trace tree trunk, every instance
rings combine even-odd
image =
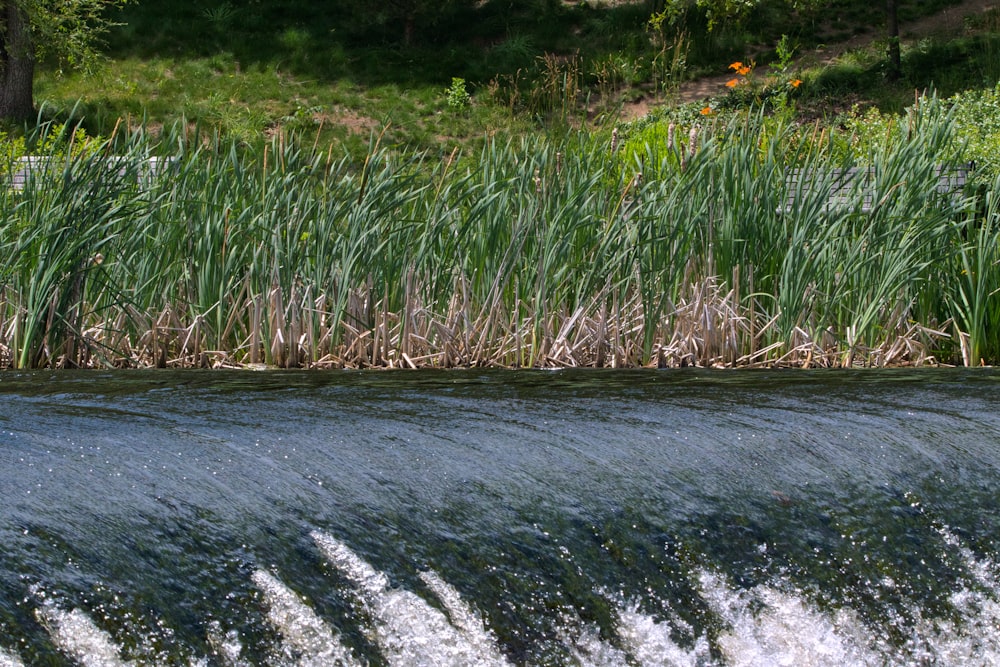
[[[0,118],[21,121],[33,119],[35,112],[33,97],[33,80],[35,65],[35,59],[29,24],[26,17],[15,0],[0,0],[0,19],[3,23],[3,30],[0,34]]]
[[[403,32],[403,42],[406,47],[412,46],[414,40],[415,26],[415,20],[413,12],[408,12],[403,20],[404,27]]]
[[[898,18],[898,10],[899,0],[887,0],[886,8],[887,14],[888,49],[889,65],[888,76],[891,81],[895,81],[899,79],[901,75],[901,63],[900,36]]]

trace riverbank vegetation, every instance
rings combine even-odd
[[[945,11],[959,11],[956,0],[905,0],[899,9],[904,36],[901,78],[888,81],[883,7],[855,0],[797,2],[793,11],[785,0],[738,3],[756,8],[742,19],[718,22],[709,30],[707,17],[694,0],[588,0],[584,2],[529,0],[425,2],[421,0],[392,1],[374,12],[368,3],[247,0],[200,3],[146,0],[126,4],[110,18],[120,25],[108,35],[107,60],[80,72],[53,64],[37,73],[36,95],[46,120],[82,122],[90,135],[107,136],[121,119],[150,128],[183,124],[216,130],[235,141],[260,147],[274,134],[296,132],[305,140],[348,150],[363,161],[371,134],[383,132],[383,147],[449,153],[456,147],[478,149],[487,136],[558,133],[581,128],[606,131],[648,108],[685,105],[684,86],[694,78],[726,74],[732,61],[755,62],[757,79],[782,66],[806,82],[796,93],[801,112],[833,122],[856,105],[899,113],[913,101],[913,91],[935,89],[943,98],[970,88],[992,87],[1000,73],[996,33],[1000,12],[977,12],[948,30],[911,33],[909,27]],[[457,79],[468,96],[468,103],[456,107],[449,92]],[[851,46],[830,61],[846,39]],[[727,105],[747,99],[734,94]]]
[[[922,97],[903,118],[874,116],[853,131],[801,125],[761,113],[740,113],[688,126],[648,122],[610,140],[582,132],[556,140],[492,139],[476,155],[437,157],[387,150],[375,139],[363,163],[279,136],[260,151],[241,151],[232,143],[138,132],[93,143],[70,136],[41,139],[52,151],[52,168],[35,171],[23,189],[2,192],[4,286],[0,299],[3,363],[12,366],[244,366],[313,367],[596,366],[880,366],[936,363],[979,364],[999,357],[1000,225],[995,171],[971,171],[965,189],[939,191],[941,165],[958,165],[969,156],[957,136],[957,106]],[[870,184],[854,185],[839,204],[829,196],[833,171],[872,165]],[[144,173],[145,157],[171,150],[173,163],[160,174]],[[787,178],[793,168],[812,175],[809,182]],[[110,152],[128,159],[109,162]]]
[[[943,61],[935,72],[961,92],[917,94],[906,107],[896,97],[834,113],[833,104],[848,79],[860,91],[875,74],[849,59],[813,71],[794,65],[789,38],[779,39],[771,67],[736,60],[729,93],[695,104],[663,104],[636,121],[618,118],[613,107],[651,78],[666,96],[697,50],[649,33],[650,7],[638,2],[646,13],[637,35],[665,59],[634,81],[610,72],[587,79],[583,56],[531,55],[535,78],[521,69],[476,86],[455,75],[429,93],[400,93],[402,83],[358,87],[359,63],[344,55],[340,102],[319,102],[296,75],[277,75],[264,51],[253,68],[233,52],[173,54],[172,64],[138,50],[156,40],[119,41],[116,65],[95,74],[40,81],[54,103],[37,128],[0,137],[0,169],[9,183],[27,153],[41,158],[22,186],[0,189],[0,367],[302,367],[307,368],[759,366],[834,367],[995,363],[1000,357],[1000,190],[998,90],[989,48],[974,49],[985,86],[966,89]],[[239,95],[260,94],[271,79],[295,87],[295,110],[259,112]],[[195,80],[200,71],[216,92],[196,97],[175,79]],[[231,6],[208,17],[204,30],[244,15]],[[68,93],[85,80],[99,85],[74,108]],[[914,68],[923,51],[906,49],[903,72],[924,76]],[[302,50],[295,72],[316,66]],[[989,31],[973,38],[992,45]],[[392,110],[379,106],[396,94]],[[962,179],[941,184],[955,170]]]

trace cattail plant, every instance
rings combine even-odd
[[[376,137],[361,163],[278,136],[260,151],[221,140],[125,133],[76,151],[56,150],[23,189],[1,188],[0,361],[8,366],[417,367],[494,366],[832,366],[912,364],[935,360],[974,364],[997,359],[997,185],[987,186],[982,196],[932,197],[953,126],[946,113],[929,103],[915,112],[906,135],[868,155],[846,153],[832,139],[757,115],[718,120],[694,133],[671,124],[662,140],[643,143],[623,129],[617,150],[580,132],[557,140],[491,140],[476,154],[429,155],[384,149]],[[140,178],[151,155],[170,159],[168,172]],[[832,197],[851,168],[866,175]]]

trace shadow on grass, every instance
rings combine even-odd
[[[243,0],[238,2],[178,3],[173,0],[147,0],[123,8],[116,19],[122,23],[108,39],[111,57],[205,57],[228,52],[243,66],[276,65],[301,77],[322,81],[346,79],[365,85],[439,83],[455,75],[471,80],[487,80],[500,72],[511,72],[532,66],[536,58],[547,52],[565,53],[579,50],[581,42],[598,51],[628,48],[643,48],[644,27],[656,3],[647,1],[612,7],[593,7],[540,0],[493,1],[482,4],[456,2],[424,14],[416,14],[408,27],[387,9],[350,10],[351,3],[281,2],[274,0]]]

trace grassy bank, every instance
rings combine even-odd
[[[54,168],[33,178],[24,190],[2,189],[0,359],[5,366],[244,366],[310,367],[597,366],[838,366],[992,362],[998,360],[998,186],[987,173],[958,199],[934,196],[938,166],[962,159],[953,115],[935,101],[922,100],[887,140],[853,148],[849,137],[749,113],[693,128],[677,125],[658,142],[621,140],[621,146],[582,132],[557,141],[493,139],[476,153],[439,156],[389,150],[374,141],[363,160],[277,136],[260,151],[183,134],[116,133],[112,139],[70,149],[63,140],[43,141],[55,158]],[[874,166],[873,208],[863,211],[860,191],[843,207],[830,207],[827,193],[788,185],[785,173],[794,166],[820,175],[857,165]],[[140,179],[142,160],[154,152],[177,160],[168,178]],[[108,169],[106,155],[126,155],[133,167]]]
[[[488,136],[562,132],[568,127],[608,128],[633,114],[633,104],[671,104],[682,82],[704,74],[722,74],[733,60],[756,61],[761,75],[779,58],[776,47],[783,34],[796,56],[806,56],[795,74],[806,81],[800,92],[802,109],[833,122],[854,103],[899,112],[912,101],[913,90],[933,87],[944,95],[995,82],[1000,60],[994,39],[995,17],[982,17],[969,31],[904,42],[903,78],[887,83],[884,40],[880,40],[881,8],[844,1],[791,13],[782,3],[766,3],[744,22],[719,25],[709,33],[704,17],[693,10],[668,21],[655,1],[562,3],[533,0],[482,3],[454,14],[444,10],[434,23],[417,24],[411,43],[402,43],[400,22],[382,21],[380,12],[365,12],[363,17],[309,3],[253,0],[184,6],[165,0],[144,0],[126,7],[118,18],[124,24],[111,34],[107,62],[92,72],[73,72],[51,67],[40,70],[36,92],[50,120],[82,119],[89,133],[106,136],[121,119],[150,128],[186,123],[219,132],[234,140],[262,146],[274,134],[293,132],[363,157],[371,134],[387,126],[383,146],[449,152],[456,147],[478,150]],[[872,45],[854,50],[831,67],[811,66],[808,56],[816,47],[867,34]],[[947,0],[904,2],[903,24],[955,4]],[[461,80],[469,102],[455,105],[448,91],[456,78]]]
[[[52,157],[23,190],[0,186],[0,365],[11,367],[257,366],[288,367],[790,366],[817,367],[992,363],[1000,359],[997,194],[1000,136],[994,13],[973,32],[904,45],[904,79],[887,85],[881,45],[854,51],[826,69],[799,69],[792,57],[822,38],[854,35],[873,15],[770,15],[708,33],[693,14],[674,24],[656,23],[657,3],[487,3],[447,24],[418,26],[413,43],[401,45],[393,23],[365,23],[303,3],[247,3],[179,8],[165,0],[149,0],[129,8],[105,66],[90,74],[40,74],[38,96],[48,102],[42,117],[73,122],[42,125],[39,136],[0,139],[8,178],[25,151]],[[668,101],[682,78],[757,56],[727,95],[692,106],[664,105],[635,123],[621,121],[622,105],[639,97]],[[969,186],[954,196],[935,196],[939,167],[977,161]],[[872,182],[833,207],[827,194],[837,173],[854,168],[870,171]],[[962,93],[945,103],[912,97],[915,86]],[[143,170],[148,156],[170,157],[172,168],[155,179]],[[949,3],[929,0],[907,6],[927,14]],[[796,169],[811,175],[808,188],[787,178]]]

